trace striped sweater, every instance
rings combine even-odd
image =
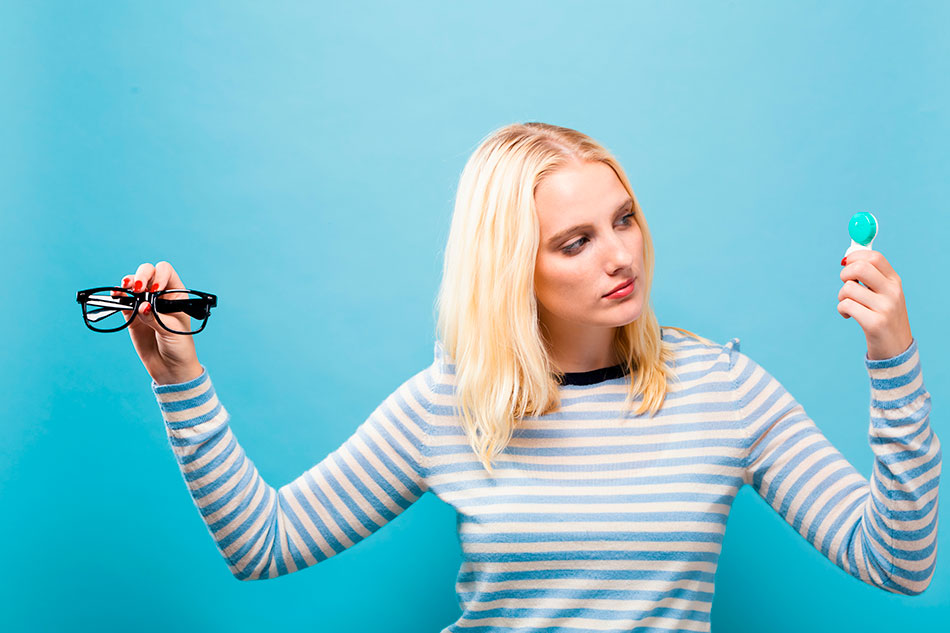
[[[192,497],[233,576],[242,580],[272,578],[306,568],[345,550],[395,518],[428,490],[456,509],[463,560],[455,585],[463,613],[441,633],[520,631],[709,631],[715,574],[731,505],[742,486],[748,484],[798,532],[835,565],[864,582],[895,593],[914,595],[926,589],[935,570],[940,442],[929,424],[930,396],[924,387],[916,340],[902,353],[886,360],[865,360],[870,380],[869,442],[875,458],[869,482],[831,445],[805,411],[774,377],[741,352],[737,337],[725,345],[710,345],[663,327],[661,336],[675,351],[674,366],[678,376],[656,416],[620,414],[629,378],[623,375],[560,385],[562,405],[557,412],[522,420],[507,448],[495,459],[495,476],[489,477],[473,453],[453,411],[454,364],[437,341],[433,363],[397,387],[338,449],[279,490],[267,485],[239,445],[207,372],[183,384],[153,385],[173,451]]]

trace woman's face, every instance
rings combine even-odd
[[[633,202],[614,171],[606,164],[598,162],[574,162],[548,175],[536,189],[535,200],[540,228],[540,239],[536,261],[535,288],[541,322],[560,335],[584,334],[593,329],[618,327],[634,321],[641,313],[643,302],[640,277],[643,267],[643,236],[634,216]],[[634,278],[633,291],[621,298],[606,297],[616,286]]]

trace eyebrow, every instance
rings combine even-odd
[[[550,238],[548,241],[548,246],[554,246],[563,239],[575,232],[584,229],[593,229],[592,225],[588,223],[579,224],[559,232]],[[628,197],[617,209],[615,213],[620,211],[633,202],[632,198]]]

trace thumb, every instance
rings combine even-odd
[[[144,302],[138,306],[137,313],[129,327],[137,333],[152,335],[152,331],[162,332],[162,328],[156,321],[153,314],[151,304]]]

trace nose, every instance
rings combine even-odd
[[[622,269],[630,269],[633,262],[634,257],[629,245],[616,233],[606,242],[605,253],[607,268],[612,272]]]

